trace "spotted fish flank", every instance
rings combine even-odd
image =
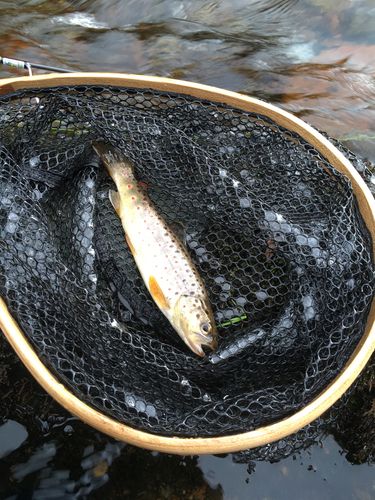
[[[117,192],[110,190],[109,197],[122,222],[128,244],[144,281],[156,304],[191,350],[204,358],[202,344],[216,351],[217,345],[217,333],[208,297],[202,281],[184,245],[157,211],[147,194],[147,186],[136,181],[132,164],[118,149],[103,143],[93,143],[94,149],[101,158],[117,187]]]

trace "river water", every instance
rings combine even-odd
[[[0,55],[73,70],[128,73],[175,78],[212,85],[266,100],[294,114],[338,139],[365,162],[375,162],[375,0],[163,0],[58,0],[0,0]],[[330,435],[317,445],[277,463],[257,462],[244,465],[234,463],[231,456],[180,457],[146,451],[110,439],[69,415],[33,381],[2,337],[0,343],[0,499],[68,499],[75,498],[200,500],[207,499],[234,499],[274,500],[296,498],[311,500],[339,498],[365,500],[375,498],[375,476],[372,462],[352,465],[359,462]],[[0,79],[26,75],[23,70],[0,66]]]

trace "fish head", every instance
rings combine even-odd
[[[180,336],[193,352],[202,357],[206,356],[201,346],[204,345],[216,352],[217,346],[217,332],[212,313],[210,308],[206,303],[203,297],[182,294],[178,299],[175,305],[173,313],[173,324]]]

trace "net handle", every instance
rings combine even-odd
[[[52,397],[74,415],[93,427],[117,439],[146,449],[183,455],[196,454],[215,454],[233,452],[256,447],[284,438],[302,428],[317,418],[335,403],[351,385],[365,366],[375,347],[375,299],[372,305],[364,334],[355,351],[343,370],[319,396],[303,409],[280,422],[251,431],[229,436],[206,438],[193,438],[165,437],[139,431],[115,421],[86,405],[66,389],[43,365],[10,314],[4,301],[0,297],[0,327],[21,360],[35,378]],[[63,85],[85,85],[118,86],[178,93],[229,105],[247,111],[264,115],[290,131],[296,132],[312,145],[335,167],[350,178],[357,198],[360,211],[375,245],[375,201],[365,183],[353,166],[331,143],[318,132],[300,119],[281,109],[253,98],[209,86],[169,79],[145,76],[98,73],[78,73],[62,75],[58,74],[6,79],[0,83],[0,95],[27,88],[56,87]]]

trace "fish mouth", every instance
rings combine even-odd
[[[203,345],[206,346],[214,352],[217,350],[217,346],[218,346],[217,340],[213,338],[209,339],[196,335],[195,338],[188,338],[187,341],[188,346],[190,347],[193,352],[201,357],[205,357],[206,355],[202,348]]]

